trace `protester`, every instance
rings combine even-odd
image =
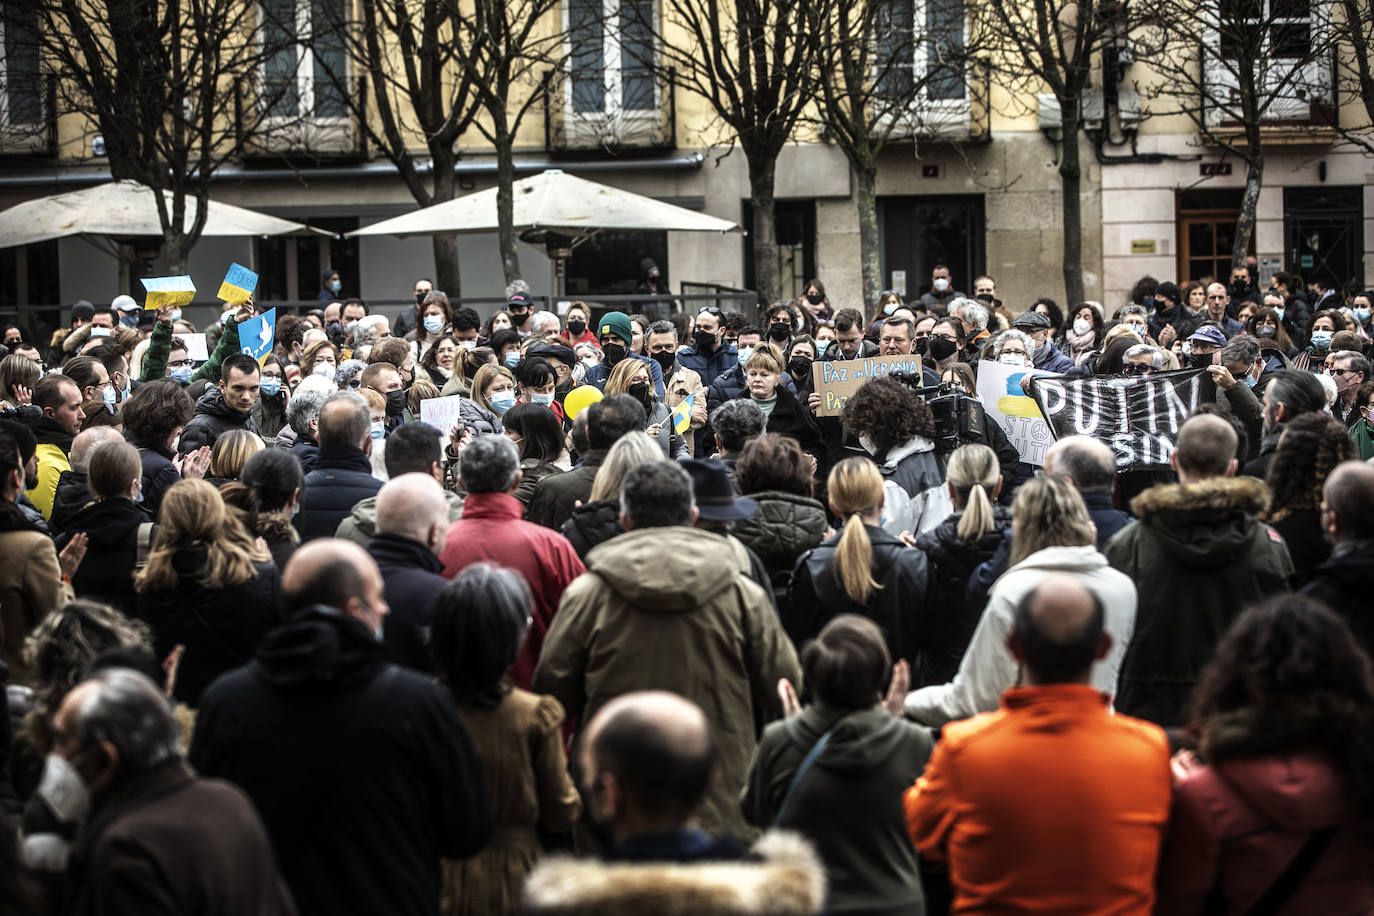
[[[233,429],[243,429],[256,434],[258,430],[251,416],[251,409],[258,396],[260,384],[260,370],[256,360],[245,354],[235,354],[225,359],[221,367],[220,386],[208,388],[196,403],[195,412],[182,431],[177,448],[178,454],[184,456],[202,446],[212,446],[221,434]]]
[[[1111,697],[1116,694],[1120,670],[1135,628],[1137,588],[1131,579],[1108,566],[1107,559],[1095,547],[1095,531],[1081,497],[1066,481],[1045,477],[1030,481],[1019,490],[1013,504],[1013,534],[1009,568],[996,582],[954,678],[950,683],[922,687],[907,696],[906,715],[933,727],[995,709],[1002,691],[1017,684],[1018,661],[1009,653],[1005,637],[1012,629],[1019,601],[1049,577],[1067,578],[1092,592],[1105,609],[1109,649],[1091,671],[1092,686]]]
[[[1360,386],[1356,396],[1355,409],[1357,416],[1353,417],[1349,429],[1349,434],[1355,446],[1360,460],[1366,461],[1374,457],[1374,382],[1367,382]]]
[[[794,439],[802,450],[818,461],[826,459],[827,452],[814,419],[796,394],[793,386],[780,384],[785,375],[780,351],[770,346],[762,346],[744,362],[743,368],[747,378],[746,389],[739,394],[740,399],[749,399],[764,413],[766,431]]]
[[[1043,470],[1046,475],[1061,477],[1079,491],[1096,531],[1096,544],[1099,550],[1118,532],[1132,521],[1130,515],[1112,506],[1112,491],[1116,473],[1115,454],[1100,440],[1086,436],[1069,436],[1057,440],[1045,453]]]
[[[891,658],[909,662],[918,659],[923,650],[920,631],[926,609],[928,570],[925,555],[878,526],[883,509],[884,482],[874,463],[865,457],[851,457],[841,462],[829,473],[828,494],[831,513],[844,520],[842,531],[799,556],[788,593],[783,620],[795,646],[815,637],[830,620],[841,614],[854,614],[870,619],[879,627]]]
[[[921,914],[925,912],[916,852],[906,830],[901,795],[921,775],[934,743],[926,730],[901,718],[901,686],[876,625],[861,616],[839,615],[801,653],[804,676],[817,702],[806,708],[789,708],[787,720],[767,726],[754,758],[741,802],[747,819],[755,826],[797,830],[817,848],[828,879],[828,913]],[[881,702],[889,677],[896,686],[891,707]]]
[[[612,371],[624,359],[637,360],[648,368],[654,393],[661,400],[665,397],[664,380],[660,366],[656,361],[634,351],[634,328],[630,317],[621,312],[614,311],[604,314],[598,326],[598,339],[605,357],[604,361],[587,369],[585,382],[603,391]]]
[[[321,408],[318,423],[319,450],[314,467],[305,477],[305,492],[295,524],[303,542],[333,535],[341,523],[359,501],[375,495],[383,482],[372,476],[369,456],[372,443],[369,412],[366,401],[357,392],[341,392],[329,396]]]
[[[1072,369],[1074,365],[1073,360],[1058,351],[1053,342],[1054,329],[1051,324],[1050,319],[1036,311],[1028,311],[1018,316],[1012,321],[1011,328],[1022,331],[1032,338],[1034,348],[1032,358],[1033,367],[1049,372],[1062,373]]]
[[[25,414],[17,419],[29,426],[36,440],[37,472],[32,482],[21,481],[26,498],[40,511],[45,520],[51,516],[58,481],[62,472],[70,469],[68,457],[74,437],[80,432],[80,425],[85,416],[81,403],[81,391],[74,381],[60,375],[47,375],[38,382],[32,393],[32,405],[41,411],[36,415]]]
[[[537,866],[526,885],[526,912],[534,916],[570,913],[617,914],[679,912],[711,916],[732,916],[760,911],[779,916],[821,913],[825,895],[824,869],[808,843],[782,834],[768,834],[754,848],[752,861],[742,861],[745,852],[734,837],[712,838],[694,823],[693,814],[708,804],[728,748],[716,735],[708,712],[696,703],[668,692],[632,692],[610,701],[590,720],[580,750],[583,793],[588,800],[588,814],[607,836],[609,848],[596,860],[549,859]]]
[[[829,523],[825,508],[813,495],[814,489],[811,460],[794,440],[774,433],[765,433],[745,443],[736,466],[736,479],[741,493],[756,502],[757,511],[735,523],[732,533],[762,561],[776,597],[785,594],[798,557],[820,544],[826,535]]]
[[[1288,370],[1274,374],[1265,388],[1262,413],[1263,423],[1263,435],[1257,457],[1245,465],[1243,474],[1262,480],[1266,477],[1269,465],[1277,448],[1283,425],[1302,413],[1323,411],[1326,407],[1326,397],[1314,374],[1299,370]]]
[[[649,373],[647,367],[636,361],[623,361],[612,370],[604,388],[605,396],[627,395],[635,400],[645,409],[647,421],[646,432],[657,441],[665,457],[673,460],[691,457],[685,441],[677,431],[671,408],[654,394]]]
[[[1116,700],[1118,710],[1168,727],[1183,726],[1185,700],[1222,634],[1245,606],[1285,591],[1294,566],[1281,536],[1256,518],[1269,504],[1269,494],[1261,482],[1245,477],[1235,478],[1236,434],[1221,417],[1201,415],[1190,418],[1180,428],[1171,462],[1181,482],[1152,488],[1131,502],[1136,519],[1103,548],[1113,567],[1142,585],[1134,633]]]
[[[206,481],[217,487],[225,483],[237,480],[244,465],[251,456],[264,449],[266,445],[261,437],[255,433],[241,429],[227,431],[218,438],[211,450],[211,460],[205,477]]]
[[[559,601],[568,585],[585,571],[582,561],[564,537],[537,524],[522,520],[522,508],[512,495],[519,483],[519,455],[513,443],[503,435],[476,439],[464,452],[460,482],[467,495],[462,517],[449,526],[444,547],[440,555],[443,577],[452,579],[475,562],[489,562],[521,573],[533,595],[531,626],[523,648],[510,672],[512,680],[522,688],[530,685],[542,647],[559,607]]]
[[[689,413],[689,426],[682,434],[690,455],[698,455],[699,431],[707,424],[707,392],[702,376],[694,369],[686,367],[678,361],[679,335],[672,322],[658,321],[650,326],[645,344],[646,353],[659,364],[664,378],[665,392],[665,405],[673,411],[689,398],[693,401]]]
[[[104,442],[125,442],[125,437],[112,427],[96,427],[82,432],[74,438],[69,458],[70,469],[61,473],[54,496],[53,510],[48,526],[55,537],[67,532],[72,517],[95,499],[89,489],[87,479],[89,459],[96,446]],[[23,425],[0,422],[0,428],[8,428],[13,433],[16,428],[27,430]]]
[[[251,536],[264,540],[276,568],[283,569],[300,542],[299,536],[290,521],[299,507],[304,486],[304,474],[299,461],[289,452],[279,449],[266,449],[251,456],[243,467],[238,481],[220,487],[221,497]]]
[[[1324,484],[1321,511],[1322,534],[1334,544],[1329,555],[1299,592],[1320,601],[1344,618],[1366,652],[1374,652],[1374,598],[1367,586],[1368,572],[1374,562],[1374,468],[1363,462],[1347,461],[1337,466]]]
[[[589,450],[584,454],[580,465],[567,473],[546,477],[536,486],[525,514],[527,520],[557,531],[570,518],[577,502],[588,502],[597,473],[611,446],[623,436],[631,432],[644,430],[647,425],[647,415],[641,403],[626,395],[612,395],[585,409]]]
[[[795,652],[781,628],[766,592],[737,568],[721,567],[719,536],[689,527],[695,517],[691,479],[679,466],[656,461],[632,470],[622,489],[622,526],[627,532],[590,554],[588,572],[565,590],[534,675],[534,691],[557,697],[569,715],[588,722],[613,698],[648,686],[673,691],[702,706],[721,745],[720,778],[708,794],[699,819],[704,830],[742,835],[744,826],[737,799],[754,746],[753,709],[778,709],[775,685],[780,678],[801,682]],[[741,636],[736,642],[699,636],[727,627]]]
[[[432,645],[435,667],[443,684],[450,690],[482,762],[492,801],[496,830],[492,843],[469,861],[445,863],[444,916],[497,916],[519,912],[524,879],[541,854],[540,837],[566,834],[582,811],[580,797],[568,773],[562,738],[563,709],[553,697],[535,695],[511,684],[505,675],[523,646],[532,610],[529,588],[518,573],[482,562],[467,567],[439,595],[434,608]]]
[[[286,406],[289,400],[290,391],[285,384],[285,366],[276,355],[268,355],[262,363],[258,398],[254,401],[250,411],[251,417],[260,435],[271,443],[286,424]]]
[[[289,442],[284,432],[279,433],[277,447],[287,447],[301,464],[303,470],[306,474],[313,470],[318,454],[318,431],[319,415],[325,400],[337,390],[333,384],[316,375],[302,381],[286,407],[286,415],[292,438]]]
[[[750,400],[731,400],[711,411],[710,421],[714,436],[716,457],[723,461],[734,481],[738,459],[745,444],[762,433],[767,419],[760,408]]]
[[[360,546],[328,537],[305,544],[293,556],[282,576],[282,609],[288,621],[261,639],[252,663],[221,678],[203,696],[188,759],[201,775],[232,780],[249,795],[265,823],[280,867],[301,913],[439,915],[442,856],[462,858],[475,854],[491,838],[492,816],[480,762],[448,694],[424,675],[389,664],[379,638],[388,610],[378,567]]]
[[[996,503],[1003,482],[995,453],[985,445],[969,444],[954,450],[948,461],[946,486],[955,511],[917,539],[916,546],[927,558],[928,571],[925,608],[921,610],[922,650],[918,659],[911,659],[914,668],[912,682],[917,686],[946,683],[954,678],[986,602],[968,600],[968,583],[976,567],[991,560],[1011,528],[1011,510]]]
[[[1183,751],[1174,759],[1174,804],[1159,874],[1159,913],[1198,914],[1215,911],[1317,913],[1360,912],[1374,908],[1374,881],[1366,865],[1374,851],[1367,828],[1372,811],[1370,777],[1374,756],[1374,687],[1369,660],[1339,618],[1311,600],[1283,595],[1244,612],[1230,627],[1204,671],[1191,701],[1191,718],[1199,752]]]
[[[539,481],[546,477],[566,471],[567,451],[561,421],[552,411],[533,404],[518,404],[503,417],[505,435],[516,443],[520,456],[521,482],[514,495],[523,506],[527,508]]]
[[[443,451],[440,432],[427,424],[411,422],[402,424],[386,436],[385,469],[389,480],[404,474],[418,473],[430,476],[442,485],[446,478],[443,462]],[[364,547],[376,530],[376,495],[358,501],[337,528],[335,536],[348,539]],[[452,522],[461,517],[464,502],[462,494],[444,488],[443,494],[447,507],[448,520]]]
[[[516,405],[515,379],[511,370],[504,366],[488,365],[477,369],[473,377],[471,397],[460,401],[460,420],[475,435],[492,435],[502,433],[501,415]]]
[[[71,576],[72,590],[83,598],[108,604],[127,615],[133,615],[138,605],[132,576],[142,543],[145,552],[151,541],[151,520],[140,504],[141,468],[138,451],[123,441],[106,441],[93,448],[88,459],[88,480],[93,501],[72,516],[63,535],[55,541],[59,550],[81,533],[86,536],[89,562],[83,561]],[[140,526],[147,527],[140,542]]]
[[[635,468],[647,463],[666,460],[658,443],[643,433],[630,432],[621,437],[608,451],[605,460],[598,469],[587,503],[575,508],[560,530],[584,563],[591,549],[623,533],[620,523],[620,491],[626,476]]]
[[[1278,532],[1287,547],[1294,568],[1289,585],[1295,589],[1305,584],[1330,553],[1331,545],[1324,537],[1320,509],[1324,485],[1330,473],[1341,463],[1355,458],[1354,447],[1343,424],[1324,413],[1302,414],[1286,423],[1266,476],[1266,484],[1270,492],[1269,506],[1258,518]]]
[[[1050,574],[1018,597],[1007,634],[1007,648],[1023,671],[1022,686],[1008,686],[996,711],[945,727],[924,774],[904,796],[909,833],[923,857],[947,862],[956,897],[953,912],[986,912],[1001,908],[1030,913],[1151,912],[1159,848],[1169,811],[1168,745],[1160,728],[1112,712],[1093,675],[1113,643],[1102,599],[1079,579]]]

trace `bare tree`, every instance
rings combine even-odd
[[[304,37],[334,88],[334,96],[350,109],[358,125],[396,169],[416,203],[423,208],[454,199],[457,189],[454,169],[460,155],[458,140],[478,112],[478,94],[466,66],[466,51],[458,40],[461,27],[448,0],[413,0],[399,3],[386,0],[357,0],[355,20],[342,18],[349,5],[338,6],[339,15]],[[436,268],[436,287],[455,297],[461,295],[461,276],[457,234],[437,233],[431,236]],[[366,94],[351,91],[350,73],[366,75]],[[294,3],[282,12],[294,14]],[[327,53],[337,46],[344,54]]]
[[[63,109],[81,115],[102,136],[113,177],[134,180],[154,190],[162,233],[162,259],[168,272],[180,274],[205,225],[210,182],[216,170],[237,153],[236,137],[254,124],[235,123],[233,99],[240,83],[253,79],[267,50],[261,42],[256,7],[241,0],[170,0],[161,4],[137,0],[37,0],[40,16],[39,42],[58,75],[57,89]]]
[[[1358,145],[1368,152],[1374,153],[1374,0],[1338,0],[1339,15],[1336,19],[1332,40],[1338,89],[1348,97],[1359,101],[1363,107],[1363,115],[1353,127],[1343,124],[1338,116],[1336,123],[1344,138]]]
[[[1265,176],[1265,126],[1296,129],[1335,122],[1331,59],[1333,30],[1320,16],[1323,4],[1295,3],[1285,0],[1142,0],[1143,29],[1138,33],[1138,46],[1157,76],[1147,90],[1147,96],[1158,101],[1155,115],[1184,115],[1191,121],[1203,142],[1246,164],[1246,176],[1231,257],[1232,268],[1243,266],[1254,231],[1257,205]]]
[[[775,179],[777,158],[812,100],[818,43],[810,0],[662,0],[658,22],[651,23],[657,52],[655,60],[641,62],[707,102],[716,127],[722,125],[742,151],[747,164],[752,212],[751,241],[756,289],[762,301],[771,302],[780,296],[775,219]]]
[[[877,160],[886,146],[893,141],[941,134],[952,111],[956,116],[968,113],[969,85],[964,75],[974,53],[964,34],[964,0],[930,0],[918,6],[909,0],[812,0],[812,26],[818,38],[815,82],[820,96],[816,123],[845,155],[856,177],[863,295],[867,307],[873,308],[883,287],[880,266],[876,192]],[[917,22],[916,10],[925,13]]]

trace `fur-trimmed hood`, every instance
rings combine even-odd
[[[774,831],[765,834],[752,848],[756,860],[690,863],[610,863],[559,856],[544,859],[528,877],[523,912],[532,916],[698,916],[787,916],[819,913],[826,902],[825,870],[811,845],[798,834]]]
[[[1255,516],[1262,512],[1269,506],[1270,496],[1267,486],[1260,480],[1249,477],[1213,478],[1196,483],[1156,486],[1142,493],[1132,501],[1131,506],[1134,515],[1143,521],[1160,514],[1176,512],[1207,512],[1211,513],[1241,511]]]
[[[1233,564],[1249,552],[1258,527],[1257,515],[1268,507],[1269,493],[1263,482],[1249,477],[1208,479],[1197,483],[1156,486],[1132,500],[1132,508],[1140,523],[1154,533],[1163,548],[1180,563],[1193,569],[1206,570]],[[1280,536],[1271,531],[1271,539],[1281,541]]]

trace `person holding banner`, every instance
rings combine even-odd
[[[782,384],[784,365],[781,352],[770,344],[762,343],[743,366],[747,381],[746,390],[740,394],[738,399],[748,399],[762,410],[766,418],[766,431],[790,437],[797,441],[801,448],[818,461],[825,459],[825,449],[813,417],[794,393]]]
[[[165,377],[181,379],[167,369],[168,358],[172,350],[174,323],[173,315],[180,312],[179,307],[169,306],[157,310],[157,318],[143,359],[140,380],[144,382],[157,380]],[[200,380],[211,381],[219,377],[221,364],[225,358],[240,351],[237,325],[247,321],[254,316],[254,304],[249,300],[230,316],[224,319],[223,328],[207,361],[189,375],[183,383],[188,385]]]

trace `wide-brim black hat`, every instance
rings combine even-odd
[[[758,501],[745,497],[737,497],[726,466],[723,461],[716,459],[685,459],[679,462],[692,478],[695,501],[700,518],[710,521],[735,521],[753,516],[758,510]]]

